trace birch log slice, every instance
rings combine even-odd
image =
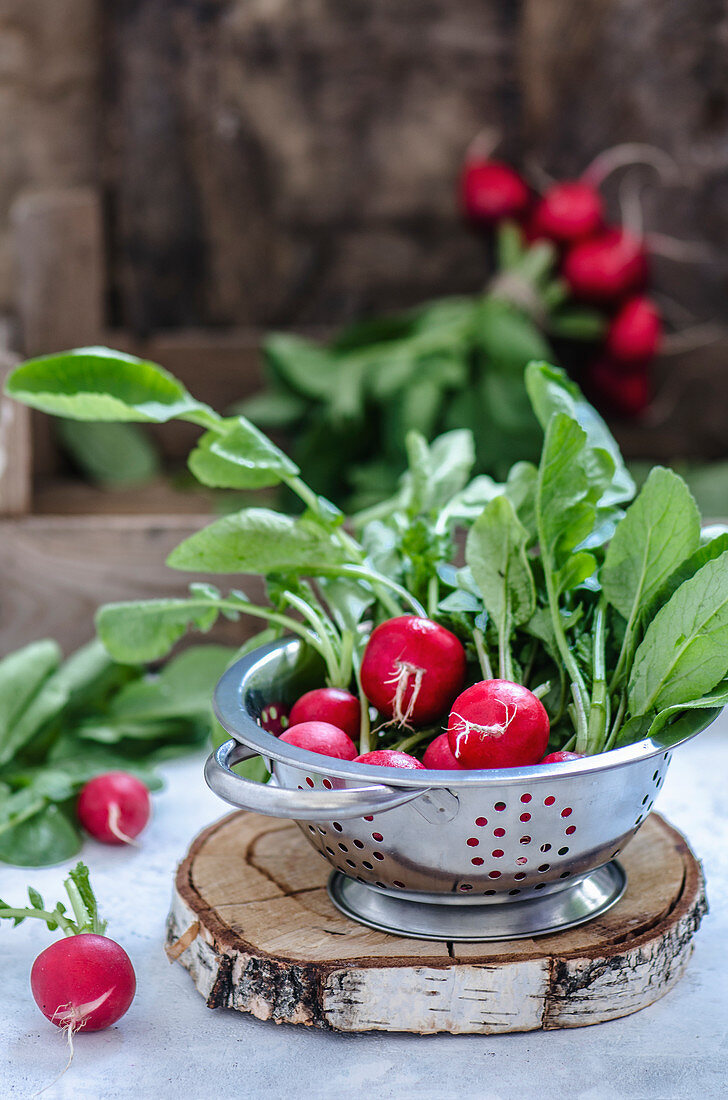
[[[335,909],[324,890],[330,869],[293,823],[237,812],[199,834],[178,871],[168,925],[167,952],[188,970],[209,1007],[230,1007],[264,1019],[350,1032],[375,1030],[412,1032],[493,1033],[582,1026],[628,1015],[656,1001],[680,979],[691,953],[693,936],[707,908],[700,867],[682,835],[653,813],[620,857],[629,878],[624,898],[611,911],[583,926],[553,936],[507,942],[458,944],[393,937],[350,921]]]

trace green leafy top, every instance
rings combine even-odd
[[[697,508],[681,478],[667,469],[656,468],[633,503],[634,485],[608,427],[564,372],[543,362],[530,362],[525,375],[531,417],[544,429],[540,462],[516,461],[503,483],[478,473],[473,435],[458,424],[429,443],[420,431],[409,430],[403,442],[408,466],[394,494],[345,522],[340,511],[306,484],[297,466],[244,417],[221,417],[200,404],[155,365],[88,349],[24,364],[10,376],[8,391],[34,404],[83,419],[103,409],[123,419],[178,416],[205,429],[190,458],[190,467],[205,484],[249,488],[283,483],[299,498],[303,511],[297,518],[267,508],[246,508],[216,521],[183,542],[168,558],[172,567],[196,572],[257,574],[265,579],[268,603],[251,600],[237,588],[225,594],[211,584],[194,584],[188,597],[108,605],[97,614],[98,634],[113,656],[128,662],[161,658],[190,626],[207,631],[219,616],[251,615],[264,621],[266,640],[292,631],[321,658],[329,684],[357,687],[361,654],[371,624],[406,611],[437,618],[460,636],[483,674],[516,678],[542,695],[551,720],[552,746],[594,753],[653,729],[664,739],[701,721],[722,696],[728,676],[728,547],[723,533],[702,544]],[[283,365],[292,341],[279,339],[268,350],[300,393],[315,383],[343,424],[352,416],[365,378],[385,392],[393,376],[405,378],[409,400],[436,401],[396,342],[402,335],[445,374],[453,368],[458,340],[473,338],[473,304],[459,299],[411,316],[405,324],[363,329],[331,351],[295,344],[295,355]],[[172,716],[139,686],[118,702],[111,726],[153,713],[161,723]],[[497,294],[477,307],[478,340],[488,342],[513,318]],[[0,743],[27,736],[22,721],[16,722],[13,691],[3,703],[3,667],[0,663]],[[66,690],[53,672],[58,653],[44,648],[49,690],[34,697],[39,714]],[[466,568],[454,567],[458,527],[466,529]],[[362,708],[361,752],[371,746],[367,707]],[[319,373],[300,367],[302,355],[314,358]],[[377,734],[382,744],[397,736],[390,729]],[[519,374],[518,354],[507,369]],[[96,738],[114,737],[98,728]]]

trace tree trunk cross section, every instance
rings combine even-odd
[[[523,940],[465,944],[407,939],[372,930],[346,919],[331,903],[324,888],[330,869],[293,823],[237,811],[198,835],[177,873],[167,932],[167,954],[186,968],[210,1008],[229,1007],[259,1018],[349,1032],[377,1030],[422,1033],[496,1033],[582,1026],[628,1015],[656,1001],[680,979],[692,951],[692,939],[707,908],[701,869],[682,835],[654,813],[620,856],[629,879],[626,894],[611,911],[581,927],[550,936]]]

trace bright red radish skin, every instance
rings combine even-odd
[[[641,288],[648,278],[647,256],[641,241],[622,228],[609,228],[596,237],[576,242],[569,250],[564,259],[562,273],[576,298],[598,304],[609,304],[619,300]]]
[[[451,751],[447,733],[441,733],[428,746],[423,755],[422,760],[423,765],[426,769],[437,770],[463,770]]]
[[[383,715],[400,725],[416,727],[429,724],[445,713],[463,684],[466,668],[465,650],[455,635],[432,620],[412,615],[404,615],[385,621],[374,630],[365,650],[361,667],[361,682],[365,695]]]
[[[504,219],[518,219],[525,213],[530,201],[530,193],[527,185],[517,172],[508,165],[498,161],[486,160],[472,160],[465,163],[461,178],[461,199],[463,210],[469,219],[484,226],[491,226]]]
[[[95,1031],[104,1029],[119,1020],[131,1005],[136,989],[135,973],[128,955],[114,940],[94,933],[83,933],[54,942],[36,958],[31,971],[31,988],[33,996],[42,1013],[56,1026],[73,1030]]]
[[[291,723],[287,708],[281,703],[277,702],[273,702],[266,705],[262,710],[260,714],[260,724],[262,728],[276,736],[280,735]]]
[[[374,766],[393,767],[407,769],[424,769],[425,765],[409,754],[393,750],[380,749],[369,752],[355,758],[355,762],[368,764]]]
[[[125,772],[109,772],[91,779],[81,790],[77,806],[77,815],[82,826],[96,839],[104,843],[115,845],[129,843],[142,831],[150,819],[151,807],[148,789],[139,779]]]
[[[545,764],[564,763],[575,760],[586,758],[586,754],[577,753],[566,751],[556,751],[543,757],[540,763]]]
[[[549,721],[547,713],[539,699],[523,686],[509,681],[496,679],[480,682],[466,689],[454,702],[448,722],[448,740],[453,754],[462,767],[472,769],[503,768],[533,765],[541,760],[547,747],[549,735]]]
[[[308,721],[291,726],[279,736],[279,740],[306,750],[326,756],[344,760],[353,760],[357,755],[357,749],[354,743],[344,731],[328,722],[318,721]]]
[[[315,721],[327,722],[341,729],[352,739],[359,736],[361,708],[359,700],[351,693],[343,689],[335,688],[321,688],[309,691],[300,697],[290,711],[290,726],[304,722]]]
[[[537,205],[529,222],[529,235],[534,239],[545,238],[561,245],[595,235],[602,227],[604,219],[604,205],[599,192],[588,184],[578,181],[568,181],[555,184],[547,190]]]
[[[655,304],[647,296],[638,296],[625,301],[610,323],[606,340],[606,351],[615,363],[622,363],[631,366],[649,362],[659,351],[662,333],[662,324],[659,312]]]

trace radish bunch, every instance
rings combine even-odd
[[[661,347],[662,323],[658,308],[646,292],[649,271],[647,246],[642,236],[609,221],[599,187],[608,172],[602,167],[606,156],[600,158],[578,179],[552,182],[538,195],[512,167],[486,157],[469,155],[463,165],[460,188],[463,211],[474,226],[490,230],[505,221],[516,221],[530,245],[546,240],[559,251],[561,276],[571,301],[592,306],[604,316],[605,334],[600,349],[588,367],[587,381],[596,399],[614,413],[630,417],[640,415],[649,404],[651,393],[649,366]]]
[[[380,731],[409,734],[394,744],[357,753],[354,739],[359,731],[363,709],[355,695],[342,689],[322,688],[309,691],[297,700],[290,711],[291,725],[278,735],[281,741],[325,756],[377,766],[411,769],[458,770],[523,766],[578,758],[576,753],[558,753],[544,758],[549,738],[549,718],[537,695],[518,683],[501,679],[479,681],[461,691],[467,675],[466,651],[460,640],[443,626],[424,616],[402,615],[379,624],[371,634],[361,661],[360,680],[367,712],[369,704],[376,708],[381,720]],[[416,747],[423,752],[422,760],[403,750]]]

